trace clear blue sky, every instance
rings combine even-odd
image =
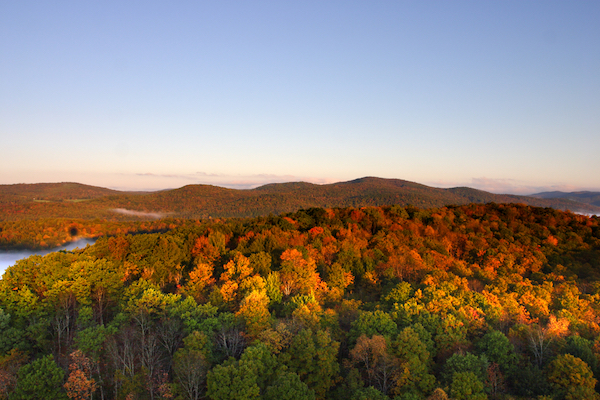
[[[201,182],[231,187],[248,187],[270,182],[303,180],[318,183],[342,181],[368,176],[404,179],[439,187],[466,185],[496,192],[530,193],[545,190],[600,190],[600,1],[270,1],[0,1],[0,184],[72,181],[120,189],[161,189]]]

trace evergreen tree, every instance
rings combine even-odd
[[[14,391],[9,397],[10,400],[37,400],[41,399],[50,400],[67,400],[68,398],[63,389],[64,372],[55,362],[51,354],[25,365],[19,370],[17,384]]]

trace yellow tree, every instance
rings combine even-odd
[[[237,299],[238,292],[238,288],[241,282],[247,278],[253,273],[253,269],[250,265],[250,260],[240,253],[236,253],[232,259],[224,266],[224,271],[219,278],[222,283],[220,290],[221,297],[225,303],[230,303]]]
[[[246,324],[246,331],[251,337],[255,338],[262,332],[270,328],[271,315],[268,309],[269,299],[264,292],[256,291],[252,291],[242,302],[239,310],[236,315],[242,318]]]
[[[322,284],[319,275],[316,270],[315,262],[311,258],[305,259],[302,254],[296,249],[287,249],[281,256],[282,261],[280,274],[281,288],[284,295],[288,296],[294,293],[305,294],[309,294],[316,291]]]

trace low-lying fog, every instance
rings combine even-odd
[[[3,275],[7,267],[14,265],[16,261],[34,255],[44,255],[61,250],[73,250],[77,248],[85,248],[88,244],[91,245],[96,241],[93,239],[79,239],[64,246],[48,250],[30,251],[25,250],[15,251],[0,251],[0,275]]]

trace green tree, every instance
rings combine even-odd
[[[488,398],[483,391],[484,385],[473,372],[457,372],[452,376],[451,391],[451,395],[453,399],[460,400],[484,400]]]
[[[590,367],[592,371],[597,371],[598,362],[596,357],[593,352],[592,347],[592,342],[578,335],[572,335],[574,336],[569,336],[566,340],[565,352],[583,360]]]
[[[76,294],[79,305],[92,305],[96,318],[100,324],[103,324],[110,304],[118,302],[121,293],[123,288],[123,272],[119,270],[116,264],[105,259],[97,260],[84,260],[75,262],[70,266],[69,271],[70,278],[73,280],[72,289]]]
[[[181,319],[185,327],[186,333],[190,333],[196,330],[199,331],[214,331],[219,324],[216,319],[218,308],[209,303],[203,304],[197,304],[193,297],[186,297],[169,308],[169,315],[173,318]]]
[[[247,364],[239,365],[235,360],[231,359],[223,364],[215,366],[207,375],[207,396],[213,400],[256,400],[260,399],[260,389],[256,381],[257,377],[254,370],[251,365]]]
[[[390,398],[380,391],[371,386],[366,388],[362,388],[358,390],[352,395],[351,400],[387,400]]]
[[[434,314],[436,322],[434,339],[439,353],[444,354],[448,354],[459,346],[468,343],[467,338],[467,330],[463,322],[456,318],[454,314],[449,314],[442,318],[441,316]]]
[[[10,400],[37,400],[41,399],[50,400],[67,400],[68,398],[62,387],[64,378],[64,372],[55,362],[51,354],[21,367],[18,373],[17,384],[14,391],[9,397]]]
[[[446,381],[450,382],[456,373],[469,372],[475,374],[479,381],[483,381],[485,378],[488,362],[485,356],[480,357],[468,352],[464,354],[456,353],[447,360],[445,365],[443,375]]]
[[[265,344],[260,344],[247,348],[238,362],[231,358],[223,364],[215,367],[208,373],[207,380],[208,395],[212,400],[259,399],[265,392],[277,371],[278,363],[276,359]]]
[[[175,374],[175,378],[178,385],[179,391],[183,393],[184,397],[190,400],[197,400],[203,397],[205,386],[206,376],[210,366],[207,356],[210,352],[208,348],[208,338],[205,334],[195,331],[184,339],[184,347],[176,351],[173,360],[173,370]]]
[[[339,369],[339,364],[337,358],[339,346],[339,342],[333,341],[327,331],[319,330],[315,332],[309,329],[303,329],[294,337],[290,346],[285,353],[282,353],[280,357],[283,364],[287,365],[289,369],[299,375],[302,381],[308,385],[314,391],[318,398],[323,398],[327,392],[338,380]]]
[[[527,364],[528,365],[521,366],[515,375],[512,384],[514,393],[526,397],[533,397],[542,396],[550,394],[551,390],[550,386],[544,372],[537,367],[537,365]]]
[[[301,381],[299,376],[292,372],[284,371],[277,374],[275,381],[267,388],[263,400],[315,400],[315,394],[305,383]]]
[[[23,343],[25,332],[20,329],[12,327],[10,323],[11,318],[10,314],[3,312],[5,311],[0,307],[0,356],[7,354],[11,349],[16,348],[21,348],[25,346],[25,343]]]
[[[278,272],[272,272],[268,274],[265,282],[266,286],[266,292],[271,304],[277,304],[281,302],[283,295],[281,291],[281,283]]]
[[[397,386],[395,390],[396,393],[404,393],[408,392],[423,395],[430,392],[433,388],[435,383],[435,377],[429,373],[430,354],[426,346],[421,340],[417,332],[411,327],[407,327],[399,333],[393,344],[396,356],[400,359],[400,371],[396,378]]]
[[[517,357],[516,356],[512,345],[507,338],[502,332],[493,330],[487,333],[480,339],[476,346],[479,351],[483,352],[489,361],[497,363],[499,365],[503,372],[508,372],[512,366],[516,364]]]
[[[353,323],[349,333],[350,342],[353,343],[363,334],[371,338],[374,335],[380,335],[390,339],[396,335],[398,330],[397,325],[392,319],[390,315],[381,310],[377,310],[373,312],[369,311],[362,311]]]
[[[128,301],[126,308],[135,331],[135,338],[136,344],[133,348],[142,367],[139,371],[144,377],[146,385],[150,393],[150,398],[154,397],[156,388],[154,383],[161,373],[161,369],[165,368],[162,348],[167,341],[167,336],[168,330],[164,329],[169,324],[159,324],[158,321],[168,318],[169,311],[175,308],[177,303],[180,299],[180,295],[166,294],[154,287],[149,287]],[[170,352],[174,346],[167,346]],[[139,291],[135,289],[131,295]]]
[[[569,354],[564,354],[555,358],[550,364],[548,370],[548,380],[561,398],[570,399],[581,399],[579,398],[594,399],[598,397],[594,389],[597,381],[588,365],[582,360]]]
[[[401,282],[388,293],[383,299],[387,305],[391,308],[396,304],[401,304],[406,302],[412,296],[414,291],[410,283],[406,282]]]

